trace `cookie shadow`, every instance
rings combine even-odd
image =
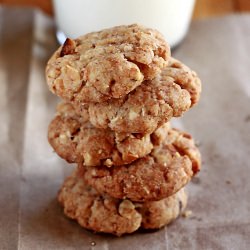
[[[47,246],[56,246],[62,249],[70,248],[77,249],[90,249],[93,247],[98,246],[102,249],[130,249],[137,246],[139,242],[144,245],[151,246],[156,239],[158,239],[165,242],[165,229],[155,230],[141,230],[129,235],[123,235],[122,237],[118,237],[102,233],[95,233],[79,226],[77,222],[68,218],[63,214],[63,210],[56,199],[57,198],[52,198],[43,208],[38,210],[33,213],[30,213],[22,219],[21,232],[23,231],[23,235],[34,242],[43,242]]]

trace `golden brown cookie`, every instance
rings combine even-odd
[[[199,78],[196,73],[184,64],[172,57],[171,57],[169,61],[168,62],[168,67],[164,70],[164,74],[174,79],[175,83],[178,83],[181,87],[181,88],[185,89],[190,93],[191,99],[191,106],[192,106],[198,102],[200,98],[201,90],[201,82]]]
[[[107,166],[128,164],[139,158],[143,157],[149,154],[155,145],[159,145],[165,138],[170,127],[168,124],[166,124],[157,129],[154,133],[145,135],[124,133],[120,134],[114,132],[109,129],[104,129],[96,128],[88,122],[89,117],[87,113],[78,114],[70,103],[63,103],[57,106],[57,114],[50,124],[48,131],[48,139],[51,145],[57,154],[70,163],[82,162],[86,166],[106,165]]]
[[[112,99],[106,102],[86,105],[78,105],[79,112],[89,112],[90,120],[95,127],[104,128],[109,128],[114,131],[118,132],[133,133],[151,133],[160,126],[168,121],[173,117],[179,117],[193,105],[199,98],[201,90],[201,84],[199,78],[186,66],[171,58],[167,67],[164,68],[161,73],[153,80],[145,81],[139,86],[125,97],[118,99]]]
[[[165,65],[170,56],[170,49],[163,37],[158,31],[135,24],[133,25],[116,27],[97,32],[90,33],[74,40],[68,39],[65,42],[54,54],[48,62],[46,72],[47,82],[51,91],[67,101],[73,101],[81,103],[91,103],[102,102],[112,98],[122,98],[142,83],[143,80],[153,79],[161,70]]]
[[[107,168],[106,166],[86,167],[81,164],[78,165],[80,172],[87,183],[95,188],[98,192],[107,194],[114,198],[127,199],[138,202],[159,200],[171,196],[187,184],[195,174],[199,171],[201,163],[200,153],[190,135],[174,129],[168,131],[167,139],[160,145],[155,147],[149,155],[139,159],[128,165]]]
[[[127,233],[131,233],[140,228],[151,229],[158,229],[168,224],[178,217],[181,212],[185,209],[187,201],[187,196],[183,188],[174,195],[163,200],[143,203],[135,203],[128,200],[116,199],[106,195],[101,195],[94,189],[86,184],[82,178],[81,179],[75,170],[73,174],[66,179],[58,195],[58,200],[64,208],[65,215],[77,221],[84,228],[92,230],[96,232],[109,233],[119,236]]]

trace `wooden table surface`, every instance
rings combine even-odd
[[[217,16],[224,15],[232,13],[246,12],[250,12],[250,0],[200,0],[196,0],[196,4],[194,12],[194,18],[197,19],[205,18],[213,16]],[[5,4],[21,6],[36,6],[40,7],[43,11],[51,15],[53,14],[52,1],[50,0],[0,0],[0,4]]]

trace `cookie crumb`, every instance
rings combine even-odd
[[[192,183],[196,184],[200,184],[201,182],[200,178],[195,176],[196,177],[193,177],[191,181],[192,181]]]
[[[91,244],[91,246],[96,246],[96,242],[94,241],[92,241]]]
[[[199,140],[195,141],[196,148],[197,147],[201,147],[202,144],[201,141],[197,141]]]
[[[188,218],[192,216],[193,212],[190,210],[185,210],[182,214],[182,215],[184,218]]]

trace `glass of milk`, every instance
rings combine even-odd
[[[60,42],[63,43],[66,37],[74,38],[87,33],[115,26],[136,23],[144,25],[148,27],[157,29],[163,34],[171,47],[177,46],[187,33],[192,15],[195,0],[53,0],[56,21],[58,29],[57,37]]]

